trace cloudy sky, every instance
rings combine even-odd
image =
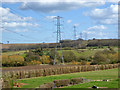
[[[18,1],[20,0],[16,0],[17,2],[14,0],[11,0],[11,3],[6,0],[2,3],[2,4],[0,8],[0,16],[2,16],[1,28],[2,34],[2,42],[6,44],[8,40],[11,43],[30,43],[55,42],[56,40],[56,19],[53,17],[60,16],[64,18],[61,18],[61,25],[62,23],[61,29],[62,39],[74,39],[73,34],[74,36],[73,30],[73,26],[76,26],[77,36],[77,38],[80,38],[80,33],[82,33],[82,38],[85,39],[86,34],[88,39],[96,38],[101,39],[118,38],[118,5],[117,0],[111,0],[111,2],[108,2],[104,0],[99,0],[95,1],[91,0],[83,0],[45,0],[43,1],[39,0],[32,2],[25,0],[21,2]]]

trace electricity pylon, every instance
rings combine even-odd
[[[60,46],[61,56],[61,58],[64,66],[64,61],[62,49],[62,45],[60,41],[61,41],[61,25],[63,24],[60,24],[60,19],[64,17],[56,16],[58,17],[55,17],[53,18],[57,20],[57,25],[56,23],[57,29],[57,33],[56,31],[57,35],[56,44],[55,52],[54,65],[55,65],[57,57],[57,45],[59,42]]]

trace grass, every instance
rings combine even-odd
[[[79,77],[83,77],[89,79],[96,80],[111,79],[118,79],[118,69],[108,69],[110,70],[95,71],[86,72],[74,73],[68,74],[56,75],[52,76],[40,77],[32,78],[17,80],[17,82],[21,83],[25,83],[29,85],[25,85],[20,88],[34,88],[38,87],[42,84],[54,81],[54,80],[67,79],[75,78]],[[92,82],[91,83],[92,85]],[[98,83],[99,85],[99,82]]]
[[[114,80],[112,80],[107,82],[105,81],[94,81],[86,83],[78,84],[79,85],[67,86],[63,88],[88,88],[93,86],[94,85],[98,87],[102,87],[113,88],[118,88],[118,79]]]
[[[63,52],[66,51],[72,51],[76,56],[76,57],[80,58],[78,57],[87,57],[94,56],[94,55],[97,51],[101,51],[105,49],[96,49],[92,50],[86,49],[79,49],[77,50],[63,50]],[[59,51],[58,52],[61,56],[61,52]],[[81,51],[82,51],[82,52],[81,53]]]
[[[93,50],[92,48],[92,50],[86,49],[70,50],[63,50],[63,52],[66,51],[72,51],[78,58],[82,56],[83,57],[87,57],[94,56],[94,54],[98,51],[104,50],[104,49],[108,47],[103,47],[105,48],[98,48]],[[2,53],[2,55],[8,55],[19,54],[24,57],[27,55],[23,53],[27,51],[25,50],[21,50],[23,51],[11,51]],[[111,47],[114,48],[115,51],[118,51],[118,48],[116,47]],[[59,51],[58,49],[58,53],[61,55],[60,49]],[[47,53],[45,52],[44,52],[45,54]],[[82,51],[84,52],[81,52]]]
[[[25,50],[21,50],[23,51],[10,51],[2,53],[2,55],[7,55],[20,54],[25,54],[23,53],[27,51]]]

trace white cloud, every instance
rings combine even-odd
[[[95,25],[97,26],[90,27],[86,30],[104,30],[108,28],[103,25]]]
[[[45,19],[52,20],[57,16],[46,16]]]
[[[29,27],[27,26],[37,27],[39,25],[37,24],[28,23],[22,22],[24,23],[16,22],[9,22],[11,23],[6,22],[4,24],[3,22],[3,27]]]
[[[76,0],[3,0],[5,1],[2,0],[2,2],[13,2],[11,3],[20,2],[75,2],[73,1],[78,2],[76,1],[80,2],[78,1],[85,2],[102,2],[100,1],[105,2],[115,2],[115,3],[120,1],[118,0],[88,0],[90,1],[86,0],[78,0],[80,1]]]
[[[71,23],[73,21],[71,20],[67,20],[67,23]]]
[[[0,13],[0,16],[2,16],[2,20],[3,22],[6,21],[32,21],[34,19],[31,17],[21,17],[12,13],[11,13],[9,8],[4,8],[0,7],[0,11],[3,13]]]
[[[79,0],[80,1],[76,0],[45,0],[43,1],[44,0],[37,2],[24,2],[21,6],[20,8],[23,10],[27,10],[30,9],[34,11],[37,11],[47,13],[54,13],[64,11],[68,11],[84,7],[95,7],[100,6],[105,4],[105,1],[99,1],[101,0],[92,2],[85,0],[87,1]]]
[[[0,15],[2,18],[2,26],[5,27],[12,27],[10,28],[17,27],[24,27],[28,26],[35,27],[39,26],[39,25],[35,23],[36,24],[30,23],[30,22],[34,20],[32,17],[21,17],[15,14],[11,13],[9,8],[6,8],[0,7],[0,11],[3,13],[0,13]]]
[[[91,11],[92,12],[85,13],[85,15],[89,16],[93,19],[94,19],[95,22],[99,24],[117,24],[118,22],[118,5],[109,5],[111,6],[103,9],[99,9],[97,8]]]
[[[104,36],[108,34],[104,33],[103,29],[104,30],[108,28],[103,25],[95,25],[97,26],[93,26],[86,29],[88,30],[85,30],[81,33],[86,34],[87,34],[88,38],[101,38],[106,37]]]

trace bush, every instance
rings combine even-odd
[[[50,58],[53,59],[55,58],[55,49],[51,49],[49,53]],[[57,53],[57,59],[60,57],[58,51]]]
[[[85,62],[87,59],[87,57],[85,56],[79,56],[77,59],[78,62],[80,62],[84,60]]]
[[[71,51],[64,51],[63,54],[64,60],[65,62],[69,62],[76,61],[76,55]]]
[[[41,56],[40,56],[42,64],[48,64],[53,60],[48,56],[43,55]]]
[[[52,82],[48,83],[46,83],[42,85],[41,84],[39,88],[54,88],[54,83]]]
[[[26,53],[25,61],[30,62],[34,60],[40,61],[40,57],[41,56],[37,55],[31,51],[30,51]]]
[[[70,80],[69,79],[65,79],[63,80],[56,80],[53,82],[56,84],[54,85],[58,87],[62,86],[66,86],[70,84]]]
[[[80,64],[81,65],[90,65],[90,62],[85,61],[81,61]]]
[[[110,61],[110,64],[114,64],[118,62],[118,53],[113,53],[115,54],[110,54],[109,57]]]
[[[42,48],[37,48],[39,49],[36,49],[33,51],[32,52],[39,55],[40,56],[44,55],[43,54],[43,52]]]
[[[93,61],[91,64],[113,64],[118,62],[118,53],[114,52],[113,49],[109,50],[105,49],[106,50],[96,52],[94,56]]]
[[[27,62],[27,65],[38,65],[42,64],[40,61],[34,60],[30,62]]]
[[[51,60],[49,64],[52,65],[54,65],[54,60]],[[57,58],[55,64],[58,64],[58,60]]]
[[[74,61],[72,61],[72,64],[77,65],[78,65],[78,62]]]
[[[83,83],[83,78],[75,78],[71,79],[71,84],[74,84],[72,85],[76,84]]]
[[[11,66],[24,66],[25,64],[24,58],[22,56],[16,55],[7,56],[9,55],[3,55],[2,58],[2,66],[8,67]]]
[[[105,54],[101,51],[97,51],[99,52],[96,52],[94,56],[93,61],[91,64],[105,64],[109,63],[109,59],[108,59],[106,54]]]

